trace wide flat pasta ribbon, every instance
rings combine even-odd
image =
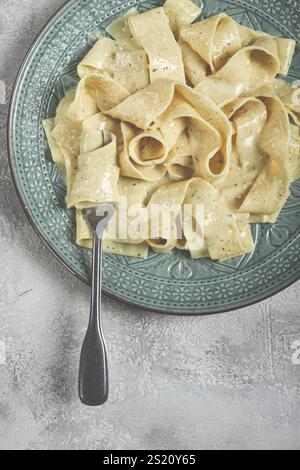
[[[119,164],[122,176],[140,179],[146,181],[155,181],[161,179],[166,173],[166,169],[163,164],[166,160],[168,155],[163,137],[159,131],[153,130],[148,132],[139,130],[135,126],[122,122],[121,127],[123,136],[124,146],[119,155]],[[143,158],[143,153],[145,149],[143,147],[143,140],[149,144],[149,148],[152,148],[151,159],[148,160]]]
[[[230,208],[235,211],[250,214],[250,221],[274,219],[286,201],[289,194],[290,169],[287,156],[292,152],[290,145],[291,130],[288,115],[282,103],[271,93],[265,95],[240,99],[224,108],[233,123],[236,132],[233,158],[230,172],[222,187],[222,192]]]
[[[295,41],[290,39],[280,38],[269,35],[260,31],[256,31],[238,24],[235,20],[224,13],[220,14],[194,24],[184,26],[180,32],[180,42],[194,51],[209,68],[210,73],[214,74],[223,68],[232,57],[239,51],[260,41],[266,42],[268,39],[273,41],[275,47],[272,53],[276,52],[276,56],[279,61],[279,68],[277,72],[287,76],[295,48]]]
[[[292,124],[291,127],[291,137],[289,147],[288,165],[289,169],[289,173],[290,181],[293,182],[300,178],[300,142],[299,127]]]
[[[111,78],[125,88],[132,94],[146,87],[149,83],[148,61],[145,51],[141,49],[129,49],[122,47],[115,41],[109,38],[104,37],[99,39],[78,66],[78,74],[80,78],[84,78],[92,73],[107,72]]]
[[[100,72],[98,73],[94,73],[87,76],[81,80],[82,86],[86,94],[88,94],[93,101],[98,110],[105,113],[112,108],[116,106],[130,96],[130,92],[125,88],[113,79],[112,79],[108,73],[104,72]]]
[[[169,19],[171,29],[176,39],[178,39],[181,30],[184,26],[189,25],[195,21],[199,17],[201,13],[203,8],[198,6],[190,0],[166,0],[163,7],[165,12]]]
[[[138,15],[136,8],[131,8],[122,16],[113,21],[106,29],[106,32],[114,39],[115,39],[118,44],[124,48],[129,49],[131,48],[135,49],[139,48],[131,33],[128,22],[130,16]]]
[[[120,124],[119,122],[101,113],[98,113],[93,116],[82,123],[82,130],[80,146],[80,153],[90,152],[99,148],[106,144],[111,139],[110,134],[114,135],[118,146],[123,146],[123,141]]]
[[[197,102],[200,96],[194,95],[194,99],[189,96],[190,103],[181,95],[175,94],[172,103],[165,113],[157,120],[157,125],[161,126],[168,122],[173,122],[180,118],[185,118],[188,135],[189,148],[193,159],[193,163],[194,175],[201,176],[209,181],[217,181],[224,178],[229,170],[230,163],[231,137],[231,129],[229,123],[224,115],[214,113],[209,102],[209,110],[201,101],[198,108]],[[200,110],[197,113],[196,109]]]
[[[296,85],[291,85],[283,81],[284,80],[275,79],[273,83],[274,90],[280,99],[286,107],[289,114],[296,125],[300,127],[300,90],[299,83],[294,84]]]
[[[159,206],[164,221],[170,216],[170,209],[174,208],[173,216],[171,220],[171,226],[161,226],[157,224],[151,227],[157,237],[147,241],[154,251],[161,253],[168,252],[177,246],[189,250],[194,259],[209,256],[213,259],[223,259],[249,252],[253,249],[253,239],[247,222],[242,218],[242,222],[229,211],[217,190],[209,183],[201,178],[194,178],[188,181],[161,186],[154,194],[149,203],[148,209],[151,213],[151,208],[155,205]],[[181,218],[183,239],[178,239],[178,225],[175,221],[180,214],[180,209],[184,208],[188,204],[194,209],[192,213],[193,222],[184,223]],[[204,212],[196,212],[197,205],[204,208]],[[195,226],[198,230],[192,230]]]
[[[91,207],[95,207],[103,203],[117,204],[119,197],[118,184],[120,171],[117,165],[117,150],[116,137],[112,135],[112,140],[104,146],[89,152],[81,154],[78,158],[78,171],[76,174],[72,188],[68,208],[74,207],[78,209],[82,209]]]
[[[129,16],[128,21],[129,27],[135,40],[146,52],[148,56],[149,62],[150,81],[152,82],[158,79],[165,79],[174,80],[185,83],[185,77],[183,64],[181,50],[173,35],[168,18],[163,8],[155,8],[139,15]]]
[[[192,150],[189,139],[189,136],[186,129],[185,129],[180,136],[176,144],[172,149],[168,156],[165,166],[170,177],[172,181],[177,182],[183,180],[187,180],[191,178],[195,174],[194,163]]]
[[[217,104],[222,107],[258,86],[271,81],[280,72],[280,62],[277,47],[275,41],[271,38],[267,36],[259,39],[252,45],[239,50],[235,55],[230,58],[226,65],[213,75],[206,78],[197,85],[195,89],[207,95]]]
[[[96,106],[89,94],[85,92],[84,86],[78,86],[77,90],[70,90],[58,106],[55,118],[44,121],[44,127],[48,140],[54,161],[59,164],[66,176],[67,190],[67,200],[69,199],[72,187],[78,166],[78,156],[80,152],[80,145],[82,129],[82,124],[83,120],[93,115],[96,111]]]
[[[232,128],[226,116],[211,100],[201,93],[197,93],[190,88],[172,81],[158,80],[148,87],[125,100],[107,113],[114,118],[131,124],[138,128],[146,130],[153,128],[162,129],[166,126],[179,120],[185,119],[187,128],[189,132],[195,165],[195,175],[214,181],[224,178],[229,169],[230,163]],[[131,176],[127,172],[126,176]]]
[[[280,210],[286,202],[289,195],[289,177],[288,160],[290,136],[290,127],[288,115],[283,104],[277,98],[267,97],[264,100],[268,113],[268,118],[263,130],[261,137],[260,146],[266,158],[266,165],[258,177],[250,191],[244,200],[240,210],[255,215],[265,215],[270,216]]]
[[[209,67],[212,74],[219,70],[225,65],[229,58],[233,56],[242,46],[239,29],[239,25],[230,17],[223,13],[220,14],[190,26],[186,26],[182,28],[180,34],[182,42],[188,45],[194,52],[198,54],[201,58]]]

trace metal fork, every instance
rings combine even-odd
[[[95,208],[83,210],[83,216],[93,232],[93,251],[92,274],[91,303],[91,308],[89,324],[87,332],[84,341],[81,354],[79,376],[79,393],[82,403],[88,406],[101,406],[107,401],[109,392],[108,368],[107,359],[107,349],[102,327],[101,295],[102,281],[102,243],[104,231],[114,214],[115,210],[114,205],[106,204]]]

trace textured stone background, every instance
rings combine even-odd
[[[300,300],[299,283],[272,299],[239,312],[204,318],[174,318],[138,311],[106,298],[103,303],[106,312],[105,327],[109,347],[111,392],[110,401],[101,409],[88,409],[79,403],[77,395],[77,372],[80,349],[88,319],[89,303],[89,290],[64,270],[44,247],[27,222],[14,192],[7,163],[5,138],[7,106],[0,106],[0,398],[0,449],[266,449],[300,449],[300,365],[292,365],[292,343],[300,338]],[[0,79],[4,81],[9,95],[18,66],[34,37],[51,14],[62,4],[64,0],[0,0]]]

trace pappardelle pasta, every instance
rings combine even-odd
[[[79,85],[69,91],[58,107],[55,118],[46,119],[43,124],[53,159],[65,174],[67,188],[66,207],[76,209],[77,229],[77,245],[91,247],[92,233],[82,214],[82,209],[108,203],[116,205],[116,215],[130,222],[136,209],[147,218],[146,227],[137,238],[127,232],[125,236],[105,234],[104,251],[122,255],[146,258],[150,248],[159,253],[167,253],[176,248],[189,251],[194,259],[208,257],[214,260],[222,260],[253,251],[251,223],[274,223],[288,198],[290,184],[300,177],[300,100],[294,89],[282,77],[287,76],[295,48],[295,40],[276,37],[241,26],[235,20],[223,13],[195,23],[202,10],[190,0],[167,0],[164,6],[140,13],[134,8],[108,26],[106,37],[101,37],[78,65]],[[184,205],[203,207],[202,217],[204,224],[203,242],[198,245],[179,214]],[[160,205],[162,220],[171,206],[176,208],[176,222],[170,225],[168,234],[158,222],[155,226],[155,236],[150,235],[151,209]],[[198,224],[197,214],[192,212],[193,226]],[[126,209],[120,207],[122,198],[126,198]]]

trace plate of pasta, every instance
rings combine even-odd
[[[300,279],[300,83],[299,14],[296,2],[243,0],[168,0],[164,1],[70,0],[49,21],[30,50],[20,70],[11,99],[8,137],[11,171],[19,196],[29,220],[50,250],[69,270],[85,282],[90,280],[92,233],[83,216],[84,209],[112,203],[115,207],[115,217],[104,238],[104,292],[121,300],[146,309],[173,314],[201,314],[218,313],[240,308],[271,296]]]

